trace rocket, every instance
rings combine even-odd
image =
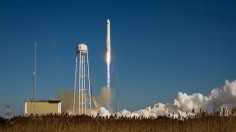
[[[107,88],[110,88],[110,69],[111,55],[111,49],[110,34],[110,21],[111,20],[107,19],[107,29],[106,44],[106,48],[107,46],[106,52],[106,56],[107,70]]]
[[[107,19],[107,30],[106,43],[107,51],[106,52],[107,54],[111,54],[111,48],[110,35],[110,21],[111,20]]]

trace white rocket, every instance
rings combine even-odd
[[[107,30],[106,43],[107,49],[106,53],[109,54],[111,54],[111,48],[110,35],[110,21],[111,20],[107,19]]]

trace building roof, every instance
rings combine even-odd
[[[43,102],[56,103],[60,103],[62,101],[55,99],[50,99],[46,100],[25,100],[25,102]]]

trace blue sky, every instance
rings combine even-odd
[[[16,115],[23,111],[23,100],[32,98],[32,77],[34,57],[34,42],[38,42],[37,79],[37,98],[41,99],[56,98],[58,89],[72,90],[74,82],[75,56],[75,49],[77,44],[83,42],[87,44],[89,49],[90,68],[96,75],[96,89],[95,93],[99,94],[101,87],[106,86],[106,66],[105,62],[106,40],[106,20],[109,18],[111,22],[111,43],[112,47],[111,82],[111,86],[115,87],[115,73],[119,72],[120,98],[120,109],[136,110],[148,106],[152,106],[156,103],[160,102],[165,103],[172,103],[173,100],[180,91],[190,94],[198,92],[207,95],[213,88],[223,86],[225,80],[235,80],[236,76],[236,63],[235,59],[236,53],[236,2],[232,0],[195,0],[191,1],[187,0],[174,1],[168,0],[163,1],[153,0],[95,1],[96,0],[84,1],[79,0],[75,1],[49,0],[20,0],[16,1],[8,0],[0,0],[0,63],[0,111],[3,116],[5,104],[11,104],[13,114]]]

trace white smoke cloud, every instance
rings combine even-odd
[[[210,96],[205,96],[199,93],[195,93],[191,95],[190,95],[185,94],[187,93],[179,92],[176,98],[173,102],[172,104],[165,104],[159,103],[155,104],[152,108],[150,107],[149,107],[132,112],[125,110],[115,113],[118,117],[124,116],[125,117],[147,117],[167,116],[169,115],[173,117],[178,117],[178,115],[185,117],[189,115],[192,115],[192,111],[194,108],[195,113],[200,111],[200,109],[201,109],[209,113],[213,113],[214,111],[218,111],[224,107],[226,107],[229,109],[236,107],[236,80],[231,82],[230,82],[226,80],[224,85],[223,88],[216,88],[211,91],[209,95]],[[106,116],[110,115],[109,111],[102,107],[101,107],[98,113],[102,116],[104,115]]]

